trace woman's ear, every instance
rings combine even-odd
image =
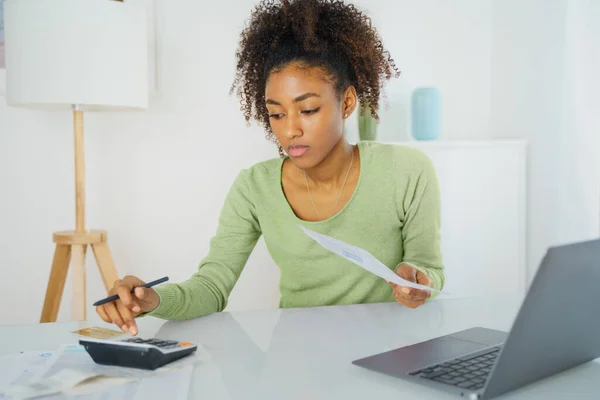
[[[356,89],[351,85],[343,92],[342,97],[342,115],[346,118],[352,114],[356,108],[358,103]]]

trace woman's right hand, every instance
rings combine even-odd
[[[118,295],[120,299],[96,307],[96,311],[105,322],[116,324],[120,329],[133,335],[138,333],[135,317],[143,313],[152,311],[158,307],[159,303],[159,297],[155,290],[151,288],[146,288],[138,287],[146,283],[134,276],[126,276],[121,280],[117,280],[109,293],[109,296]],[[134,294],[131,294],[131,290],[135,287]]]

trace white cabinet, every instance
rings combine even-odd
[[[526,284],[526,142],[518,140],[506,141],[459,141],[403,142],[394,144],[413,146],[427,154],[435,165],[441,189],[442,249],[446,271],[446,289],[450,297],[495,296],[520,296],[525,293]],[[279,273],[261,240],[258,244],[230,297],[229,310],[267,308],[276,308],[279,300],[278,287]]]

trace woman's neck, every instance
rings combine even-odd
[[[343,180],[349,168],[350,162],[353,155],[354,147],[347,142],[345,138],[342,138],[334,147],[327,157],[319,164],[312,168],[305,170],[307,178],[313,181],[318,186],[325,188],[335,187],[339,186],[339,182]]]

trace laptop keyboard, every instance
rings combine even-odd
[[[410,375],[416,376],[451,385],[466,389],[474,390],[478,390],[482,389],[499,353],[500,347],[494,347],[483,352],[479,352],[474,355],[462,357],[419,370],[411,372]]]

